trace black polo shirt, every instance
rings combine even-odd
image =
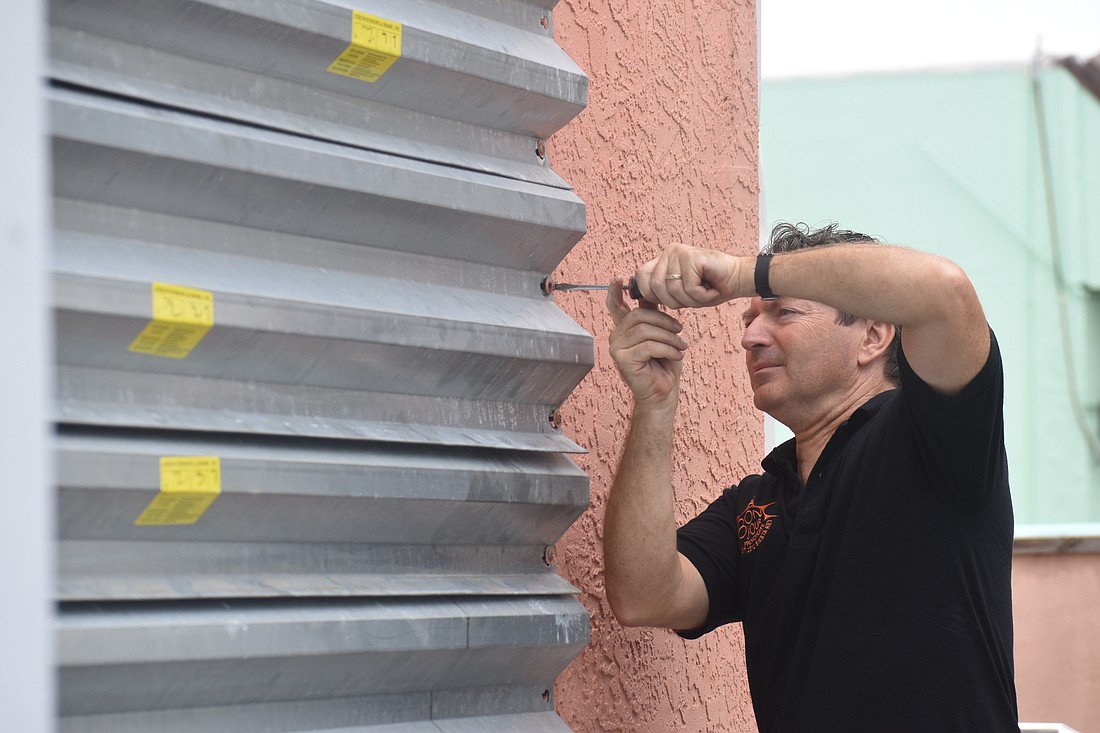
[[[746,477],[678,531],[678,548],[700,571],[710,595],[709,615],[703,628],[682,635],[693,639],[721,625],[742,620],[746,642],[746,663],[756,716],[762,733],[800,733],[811,731],[1018,733],[1012,654],[1011,577],[1013,522],[1003,436],[1003,372],[995,339],[985,367],[958,396],[944,399],[919,378],[901,355],[901,387],[878,395],[863,405],[833,434],[804,488],[798,475],[793,439],[778,447],[763,461],[764,474]]]

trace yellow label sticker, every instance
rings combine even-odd
[[[339,57],[328,67],[327,71],[372,83],[378,80],[393,64],[401,55],[402,24],[353,10],[352,34],[351,43]]]
[[[221,493],[220,458],[212,456],[188,456],[184,457],[160,457],[160,491],[135,521],[136,526],[167,525],[188,525],[196,523]]]
[[[152,286],[152,320],[129,346],[129,351],[176,359],[186,358],[212,327],[214,320],[213,312],[214,298],[211,292],[176,285],[154,282]]]

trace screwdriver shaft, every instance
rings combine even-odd
[[[609,285],[570,284],[556,283],[553,287],[554,290],[569,291],[573,290],[594,291],[604,291],[609,290]],[[625,285],[622,288],[627,289]]]
[[[553,291],[607,291],[611,287],[608,285],[582,284],[558,283],[554,283],[552,287]],[[628,292],[633,299],[638,300],[642,299],[640,291],[637,286],[636,279],[632,276],[629,283],[623,285],[623,290]]]

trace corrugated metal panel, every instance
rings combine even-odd
[[[60,419],[70,422],[292,434],[544,450],[575,449],[546,418],[591,367],[591,338],[540,293],[540,274],[566,253],[583,226],[583,206],[570,192],[353,149],[73,92],[52,94],[58,229],[55,259],[61,377]],[[184,360],[132,354],[127,348],[151,317],[151,282],[167,282],[213,292],[215,327]]]
[[[587,80],[552,40],[551,1],[373,2],[367,7],[316,1],[55,0],[51,6],[51,119],[54,162],[54,305],[56,322],[60,716],[62,731],[180,730],[565,731],[552,706],[552,679],[587,642],[587,615],[553,567],[550,547],[587,505],[587,477],[565,454],[581,450],[559,429],[553,412],[593,365],[592,339],[541,292],[539,284],[584,233],[584,205],[546,163],[541,141],[584,108]],[[352,40],[353,10],[401,27],[401,56],[373,84],[326,71]],[[155,312],[193,307],[212,319],[209,331]],[[147,513],[160,500],[178,501],[184,524]],[[175,340],[159,355],[148,353],[149,334]],[[180,457],[202,463],[191,473],[168,474]],[[200,490],[178,481],[215,481]]]
[[[549,14],[556,1],[488,0],[429,2],[422,0],[374,0],[365,4],[303,0],[96,0],[53,0],[51,7],[52,74],[65,82],[379,151],[569,188],[536,154],[534,139],[545,139],[579,113],[587,102],[587,78],[553,41]],[[401,60],[372,84],[325,71],[349,44],[353,8],[403,24]]]
[[[235,436],[213,438],[191,434],[65,428],[57,440],[59,461],[60,597],[65,600],[201,597],[314,596],[487,595],[569,593],[573,590],[544,562],[545,549],[564,532],[587,503],[587,477],[566,456],[550,453],[496,451]],[[134,520],[155,496],[159,482],[159,457],[177,455],[220,456],[223,491],[198,523],[171,527],[134,525]]]
[[[64,731],[305,730],[398,723],[469,716],[491,708],[511,715],[550,711],[546,685],[588,641],[587,616],[571,598],[536,597],[523,599],[317,602],[232,601],[160,606],[147,603],[71,608],[62,617],[58,648]],[[337,698],[330,704],[316,704],[316,698]]]

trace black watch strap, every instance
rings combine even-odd
[[[757,256],[754,274],[754,281],[756,293],[764,300],[775,300],[779,298],[771,289],[769,283],[769,268],[771,263],[772,255],[768,254],[762,254]]]

